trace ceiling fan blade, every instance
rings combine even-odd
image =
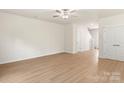
[[[75,13],[77,11],[75,10],[71,10],[70,13]]]
[[[56,17],[59,17],[59,15],[53,15],[54,19]]]
[[[60,10],[56,10],[57,13],[61,13],[61,11]]]
[[[69,11],[69,9],[61,9],[64,11]]]

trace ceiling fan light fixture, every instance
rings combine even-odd
[[[73,13],[76,11],[72,9],[59,9],[61,10],[56,10],[56,12],[57,14],[52,17],[61,17],[63,19],[67,19],[71,16],[73,16]]]
[[[63,15],[62,18],[64,19],[68,19],[70,17],[67,15]]]

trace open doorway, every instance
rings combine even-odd
[[[89,32],[91,37],[90,38],[89,45],[90,49],[99,49],[99,31],[98,27],[93,28],[89,27],[88,26],[88,30]]]
[[[76,44],[77,48],[77,52],[81,52],[93,49],[97,49],[98,51],[99,47],[99,27],[97,23],[93,23],[95,24],[86,24],[80,25],[76,28],[78,29],[77,32],[77,46]]]

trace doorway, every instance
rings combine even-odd
[[[99,49],[99,33],[98,24],[96,24],[94,25],[90,26],[92,25],[88,26],[90,25],[81,25],[77,27],[78,31],[77,29],[77,41],[76,45],[77,49],[76,48],[77,52],[81,52],[93,49]]]
[[[90,44],[90,49],[99,49],[99,30],[97,29],[88,29],[89,32],[91,37],[89,42]]]

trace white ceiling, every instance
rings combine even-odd
[[[100,18],[111,16],[116,15],[123,13],[124,13],[124,10],[118,10],[112,9],[114,10],[106,9],[108,10],[94,9],[78,9],[75,14],[76,15],[79,17],[72,17],[67,20],[65,20],[61,18],[53,18],[52,16],[56,13],[55,10],[49,9],[1,9],[0,12],[3,12],[10,13],[23,16],[28,17],[35,18],[41,20],[45,20],[57,23],[63,23],[61,24],[66,23],[70,23],[81,20],[84,21],[89,21],[87,20],[91,21],[90,20],[96,21]]]

